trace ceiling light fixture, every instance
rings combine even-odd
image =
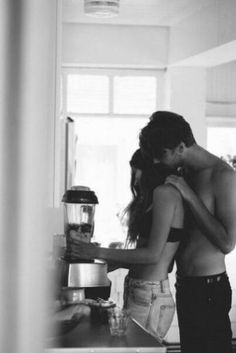
[[[117,16],[119,13],[119,1],[121,0],[84,0],[84,10],[86,15],[94,17],[104,18],[108,18]]]

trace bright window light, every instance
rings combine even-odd
[[[125,241],[126,237],[126,230],[122,225],[120,216],[131,199],[130,184],[130,176],[131,172],[129,162],[132,154],[138,147],[138,137],[140,130],[149,120],[145,118],[120,118],[112,119],[92,117],[88,118],[77,118],[75,122],[75,134],[77,142],[75,152],[76,166],[74,176],[74,184],[88,186],[95,191],[98,198],[99,203],[96,207],[94,240],[99,242],[106,246],[110,243],[116,241]]]
[[[67,111],[74,113],[104,113],[104,114],[109,112],[109,80],[108,76],[102,75],[83,75],[69,74],[67,77]]]
[[[151,114],[156,108],[156,78],[148,76],[114,76],[114,113],[119,114]]]
[[[210,152],[220,157],[223,157],[229,155],[236,155],[236,138],[235,140],[236,132],[236,127],[208,127],[207,132],[207,147]]]

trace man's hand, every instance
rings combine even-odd
[[[170,184],[177,188],[181,194],[184,200],[189,201],[190,201],[194,194],[193,190],[192,190],[186,182],[183,177],[178,176],[174,175],[171,175],[167,177],[165,181],[165,184]]]

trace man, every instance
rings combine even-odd
[[[181,244],[176,261],[177,265],[176,300],[180,334],[181,349],[183,353],[227,353],[232,352],[231,340],[232,336],[229,314],[231,306],[231,290],[225,266],[225,255],[234,249],[236,241],[236,176],[232,168],[226,163],[197,144],[194,138],[190,127],[183,117],[175,113],[160,111],[152,115],[148,124],[140,132],[140,146],[144,154],[152,158],[156,162],[160,162],[171,167],[181,167],[183,177],[171,176],[167,178],[166,183],[170,183],[179,190],[185,202],[186,208],[185,219],[186,237]]]

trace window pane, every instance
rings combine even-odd
[[[67,111],[75,113],[108,113],[109,107],[109,80],[108,76],[82,75],[68,75],[67,80]]]
[[[124,76],[114,76],[114,113],[121,114],[149,114],[156,110],[156,78],[147,76]]]

